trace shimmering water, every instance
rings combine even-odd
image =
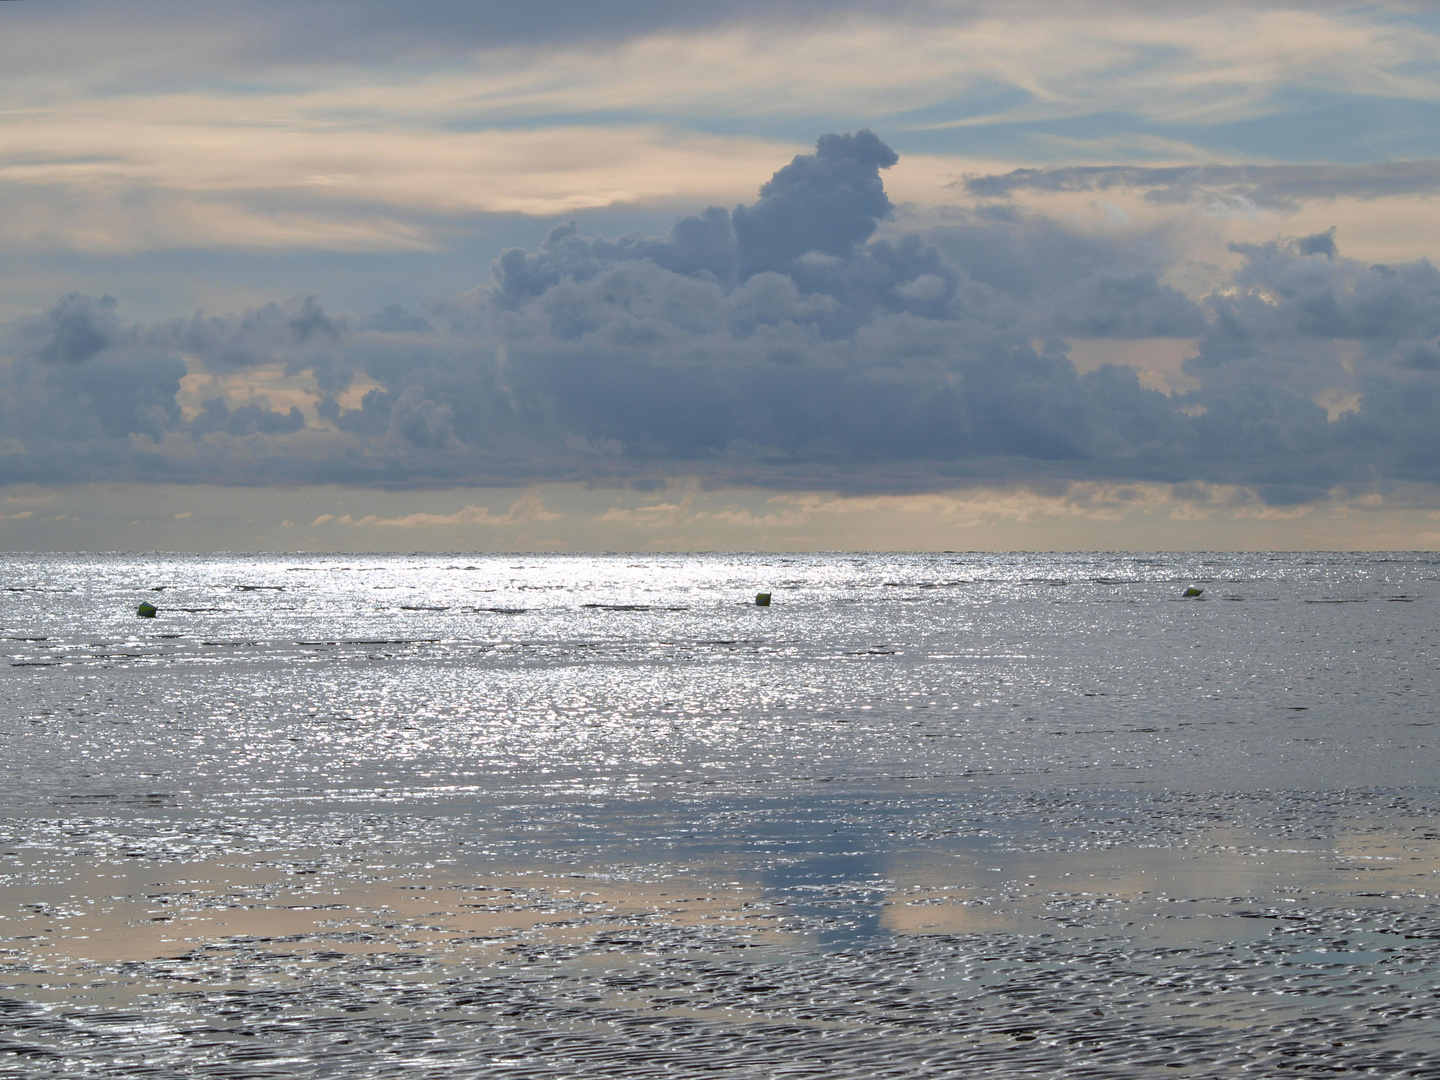
[[[942,555],[797,556],[4,556],[0,811],[0,1077],[802,1077],[1217,1077],[1307,1075],[1440,1076],[1440,822],[1436,822],[1440,561],[1430,555]]]

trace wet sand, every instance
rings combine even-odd
[[[963,804],[940,795],[627,806],[628,829],[580,804],[488,809],[484,843],[466,835],[471,816],[452,807],[366,820],[351,814],[271,819],[261,831],[197,817],[121,816],[35,823],[29,840],[5,848],[0,926],[7,1036],[0,1076],[150,1075],[171,1077],[423,1076],[1127,1076],[1438,1075],[1440,842],[1432,805],[1380,792],[1327,793],[1330,814],[1317,823],[1308,796],[990,794]],[[276,847],[284,835],[327,838],[323,845]]]
[[[13,556],[1,620],[10,664],[0,682],[0,1079],[177,1080],[790,1077],[861,1078],[1440,1077],[1440,714],[1440,561],[1429,556],[1247,555],[496,557]],[[134,618],[136,596],[164,600],[154,622]],[[753,606],[758,581],[775,594],[771,608]]]

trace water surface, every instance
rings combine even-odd
[[[1440,561],[1429,555],[884,555],[808,556],[5,556],[0,610],[8,673],[0,684],[3,995],[0,1000],[0,1076],[517,1076],[1271,1076],[1321,1070],[1331,1075],[1437,1076],[1437,661]]]

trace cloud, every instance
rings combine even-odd
[[[820,137],[814,155],[799,155],[761,187],[759,200],[751,206],[737,206],[731,215],[743,276],[767,270],[788,271],[804,255],[815,254],[844,258],[874,233],[877,223],[893,210],[877,171],[897,163],[898,155],[868,130],[851,135],[830,134]]]
[[[1440,191],[1440,161],[1423,160],[1351,165],[1330,164],[1234,165],[1215,164],[1159,167],[1130,165],[1021,168],[1002,174],[968,177],[962,184],[969,194],[984,198],[1005,198],[1020,192],[1071,193],[1139,189],[1152,204],[1204,203],[1245,205],[1290,211],[1306,201],[1342,199],[1369,200],[1411,195],[1432,195]]]
[[[254,550],[415,551],[624,550],[1171,550],[1262,549],[1321,550],[1428,549],[1440,541],[1440,516],[1431,486],[1402,484],[1381,495],[1336,496],[1305,505],[1269,506],[1243,485],[1080,482],[983,485],[912,495],[842,495],[832,491],[779,492],[684,482],[648,492],[585,484],[539,484],[523,490],[446,488],[425,491],[325,486],[238,487],[188,483],[90,483],[51,488],[10,488],[0,520],[0,536],[12,550],[233,550],[238,537]],[[517,497],[542,499],[548,517],[541,528],[524,521],[403,526],[359,525],[365,519],[400,521],[421,513],[439,522],[453,521],[464,507],[513,506]],[[177,505],[190,507],[190,518],[172,516]],[[465,516],[508,517],[494,511]]]
[[[273,435],[298,431],[304,427],[304,418],[298,407],[293,406],[286,412],[271,410],[255,403],[246,403],[232,410],[224,400],[219,398],[206,400],[204,416],[191,423],[195,430],[201,432],[222,430],[233,436],[243,436],[258,433]]]
[[[403,10],[380,0],[317,1],[301,9],[280,0],[254,0],[245,14],[170,0],[146,0],[130,4],[121,18],[107,4],[91,0],[62,4],[63,17],[72,25],[83,24],[93,31],[74,44],[84,60],[112,75],[135,52],[145,53],[155,37],[167,33],[204,47],[202,55],[174,55],[174,70],[185,75],[229,74],[316,63],[332,65],[375,64],[394,61],[435,63],[467,58],[480,51],[586,44],[601,45],[655,32],[693,32],[741,22],[804,23],[866,10],[891,14],[921,4],[846,0],[698,0],[680,6],[663,0],[615,0],[602,9],[574,0],[536,0],[523,6],[496,0],[414,0]],[[46,33],[57,21],[52,11],[33,14],[22,10],[9,18],[12,32],[25,31],[35,56],[15,49],[14,59],[37,72],[51,71],[64,54],[57,34]],[[109,56],[102,47],[106,37],[129,48]]]
[[[536,250],[507,250],[495,261],[491,283],[413,315],[393,304],[368,317],[331,312],[311,296],[239,313],[126,325],[113,302],[69,295],[47,312],[13,321],[0,335],[0,438],[19,451],[0,456],[0,476],[10,482],[115,479],[258,484],[339,482],[397,488],[548,481],[644,486],[692,476],[707,484],[834,490],[849,496],[929,492],[974,484],[1197,484],[1243,488],[1274,508],[1402,483],[1435,483],[1440,453],[1440,275],[1427,260],[1372,265],[1347,258],[1332,232],[1233,247],[1237,268],[1205,296],[1186,296],[1165,280],[1183,253],[1164,232],[1091,236],[1017,207],[958,210],[933,229],[877,228],[891,210],[881,174],[897,157],[875,134],[828,135],[778,170],[753,202],[681,216],[666,235],[585,236],[574,224],[553,228]],[[1127,360],[1151,353],[1184,358],[1167,394]],[[471,505],[472,523],[517,524],[526,509],[497,516]],[[464,524],[402,516],[358,524]]]
[[[0,88],[10,106],[0,118],[0,239],[10,251],[119,253],[161,250],[439,252],[486,214],[564,215],[593,208],[739,199],[761,162],[796,149],[798,136],[838,124],[884,127],[902,149],[947,156],[949,172],[991,168],[990,162],[1098,161],[1122,148],[1133,161],[1268,158],[1295,160],[1434,157],[1436,81],[1434,19],[1395,6],[1078,3],[921,2],[905,3],[729,0],[678,5],[642,0],[596,6],[562,0],[530,5],[431,0],[416,7],[325,0],[299,5],[260,0],[243,8],[152,0],[119,8],[95,2],[3,5]],[[1278,178],[1258,199],[1288,197]]]
[[[312,527],[334,525],[412,529],[417,528],[461,526],[467,525],[504,526],[561,520],[563,515],[548,511],[541,496],[531,493],[515,501],[505,514],[493,514],[484,506],[467,505],[460,510],[450,514],[414,513],[396,517],[387,517],[371,514],[356,519],[351,515],[320,515],[311,522]]]
[[[98,300],[72,292],[42,316],[28,322],[21,332],[28,332],[34,340],[32,355],[44,362],[52,364],[76,364],[91,358],[114,343],[120,333],[118,321],[115,316],[116,301],[108,295]]]
[[[153,0],[128,6],[120,17],[106,4],[13,5],[0,57],[29,100],[44,100],[68,83],[90,81],[132,99],[137,87],[154,88],[154,62],[167,58],[170,85],[185,91],[227,76],[251,91],[274,90],[296,105],[322,87],[317,104],[341,121],[339,105],[368,109],[388,98],[391,113],[421,100],[473,117],[475,107],[508,117],[601,112],[675,116],[695,109],[812,118],[830,109],[866,118],[890,118],[939,102],[990,98],[984,111],[921,115],[915,123],[968,123],[1016,113],[1030,120],[1096,110],[1214,121],[1274,107],[1274,87],[1321,87],[1375,96],[1423,98],[1432,87],[1433,26],[1423,13],[1387,6],[1197,3],[1182,6],[1110,2],[1053,5],[989,2],[930,2],[705,0],[683,5],[641,0],[607,4],[602,14],[572,0],[548,0],[530,5],[425,0],[404,10],[367,0],[294,5],[262,0],[240,10]],[[177,38],[194,46],[177,54]]]

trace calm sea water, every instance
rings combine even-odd
[[[1440,1075],[1440,824],[1437,820],[1440,558],[1424,555],[838,555],[650,556],[4,556],[0,614],[8,663],[1,686],[0,1076],[308,1077],[1043,1076]]]

